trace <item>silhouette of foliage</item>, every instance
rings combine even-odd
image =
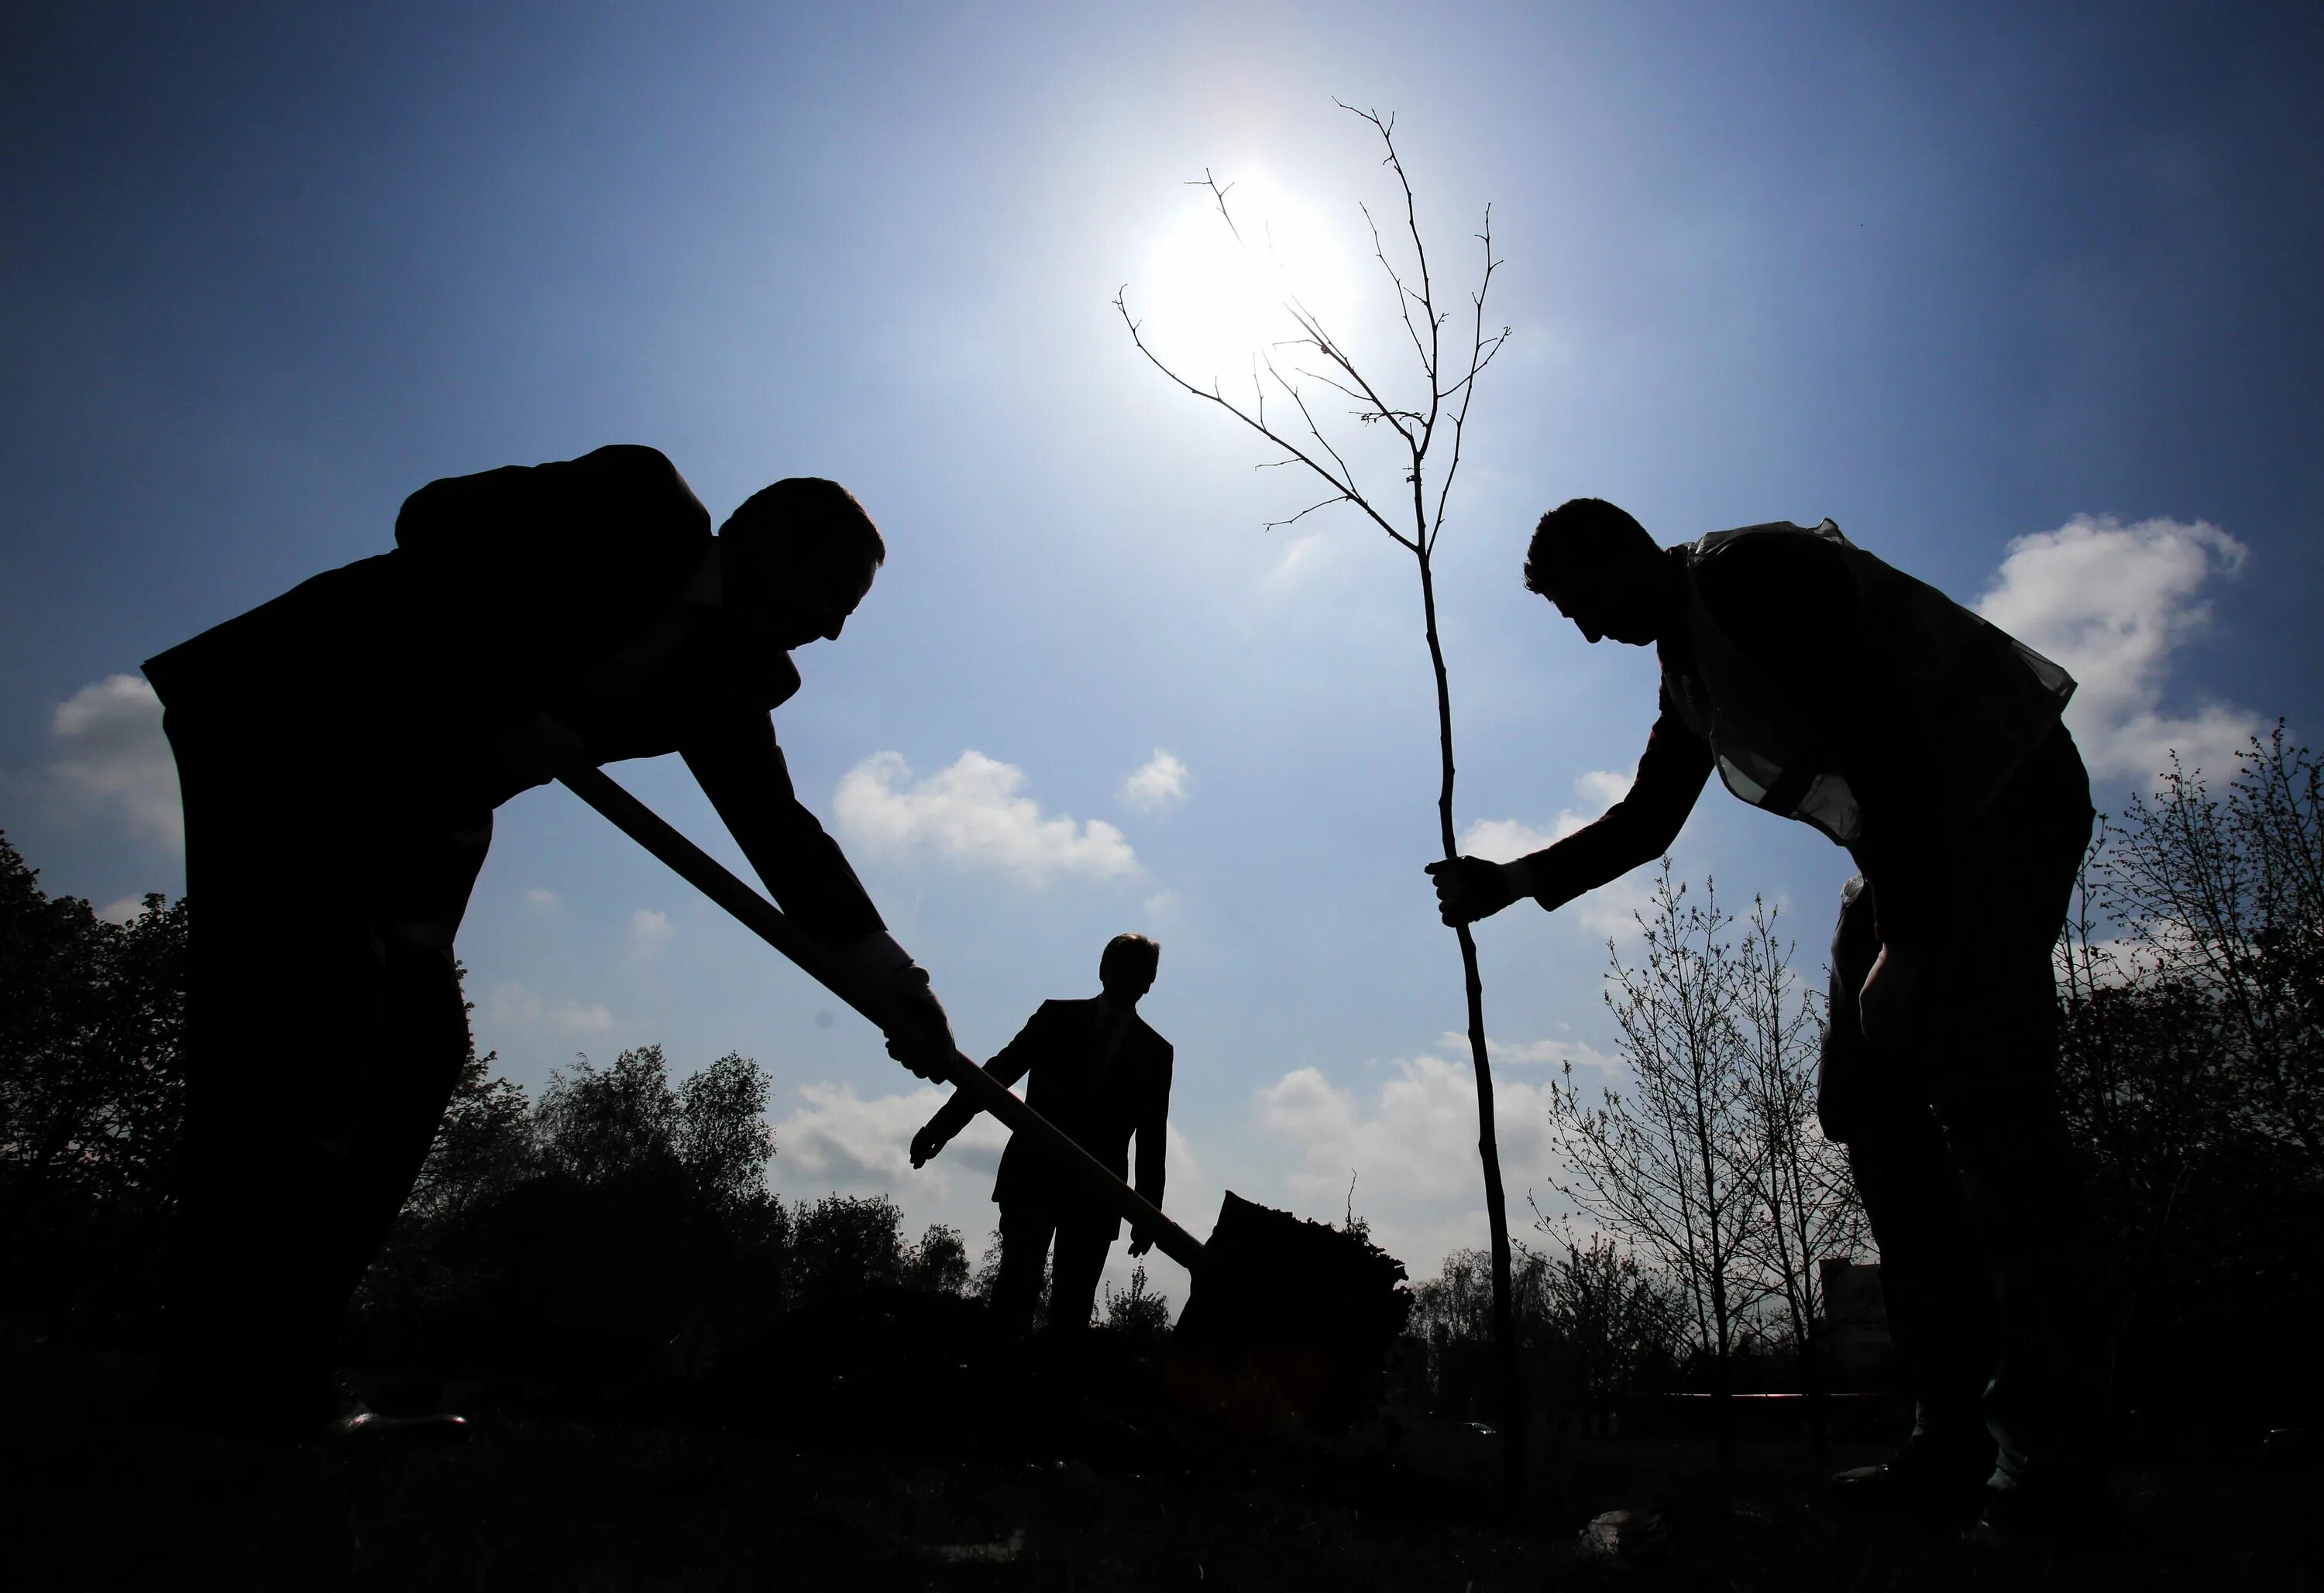
[[[46,897],[21,854],[0,834],[0,1298],[8,1312],[37,1316],[45,1330],[114,1334],[136,1309],[130,1285],[160,1238],[182,1113],[183,985],[188,907],[151,894],[125,925],[99,918],[85,899]]]
[[[1146,1267],[1134,1266],[1129,1288],[1118,1291],[1109,1283],[1104,1287],[1102,1307],[1105,1326],[1136,1342],[1148,1346],[1156,1345],[1167,1336],[1172,1322],[1168,1296],[1148,1289]]]
[[[2324,1229],[2324,1162],[2319,1159],[2319,989],[2324,989],[2324,771],[2308,749],[2288,744],[2280,723],[2265,741],[2254,739],[2223,792],[2174,761],[2151,796],[2132,801],[2124,822],[2102,826],[2061,948],[2061,1094],[2070,1128],[2089,1156],[2111,1305],[2117,1400],[2167,1423],[2213,1422],[2223,1406],[2276,1423],[2324,1415],[2324,1382],[2308,1340],[2324,1304],[2324,1270],[2313,1236]]]

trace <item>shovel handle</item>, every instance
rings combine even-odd
[[[559,772],[558,781],[681,877],[872,1022],[886,1028],[881,1004],[863,991],[859,979],[825,945],[597,768],[577,767]],[[1090,1156],[1086,1150],[969,1058],[955,1051],[944,1066],[945,1079],[1015,1132],[1028,1135],[1087,1192],[1152,1238],[1157,1248],[1191,1271],[1202,1262],[1203,1244]]]

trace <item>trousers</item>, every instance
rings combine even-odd
[[[1843,1144],[1880,1253],[1881,1291],[1901,1374],[1916,1408],[1916,1437],[1955,1450],[1991,1443],[1997,1483],[2019,1485],[2034,1474],[2082,1473],[2098,1466],[2107,1358],[2094,1308],[2096,1267],[2087,1200],[2059,1106],[2056,1081],[2058,1027],[2052,954],[2092,827],[2088,776],[2062,726],[1948,850],[1948,925],[1930,954],[1912,1043],[1881,1049],[1864,1036],[1858,994],[1880,949],[1874,925],[1879,881],[1859,875],[1845,887],[1832,948],[1829,1019],[1820,1068],[1819,1116],[1827,1137]]]
[[[172,705],[163,720],[179,767],[185,815],[189,916],[186,1119],[177,1228],[166,1269],[162,1367],[165,1386],[229,1390],[236,1400],[295,1414],[329,1398],[329,1361],[340,1316],[420,1170],[470,1045],[451,943],[491,839],[490,810],[464,813],[397,798],[353,760],[322,756],[272,727],[208,719]]]
[[[1001,1207],[1000,1223],[1001,1255],[991,1307],[1001,1324],[1019,1332],[1029,1327],[1037,1307],[1054,1239],[1055,1266],[1050,1284],[1048,1322],[1052,1331],[1069,1333],[1088,1328],[1093,1314],[1100,1278],[1119,1225],[1110,1213],[1096,1221],[1076,1221],[1046,1203],[1013,1202]]]

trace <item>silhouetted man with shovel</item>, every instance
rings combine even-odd
[[[1026,1101],[1119,1178],[1127,1177],[1130,1140],[1137,1139],[1136,1192],[1160,1209],[1164,1190],[1172,1047],[1137,1014],[1137,1004],[1154,983],[1159,962],[1157,944],[1139,935],[1120,935],[1108,943],[1100,959],[1102,993],[1093,999],[1045,1001],[1011,1042],[986,1064],[984,1071],[1006,1087],[1028,1073]],[[1088,1327],[1107,1253],[1120,1229],[1120,1217],[1099,1206],[1025,1135],[1013,1135],[1001,1162],[991,1198],[1000,1206],[1001,1262],[991,1305],[1003,1327],[1020,1333],[1032,1322],[1054,1238],[1055,1256],[1048,1318],[1052,1331],[1067,1334]],[[937,1155],[980,1111],[966,1091],[959,1090],[914,1137],[910,1149],[915,1168]],[[1140,1257],[1151,1248],[1152,1238],[1134,1232],[1129,1254]]]
[[[789,650],[840,633],[885,556],[880,534],[850,493],[828,480],[786,479],[751,497],[713,537],[709,516],[667,458],[649,447],[615,445],[570,461],[436,481],[411,495],[398,516],[395,551],[336,569],[148,661],[182,780],[190,899],[188,1099],[181,1214],[167,1309],[159,1408],[182,1421],[288,1440],[392,1428],[334,1389],[328,1362],[338,1315],[422,1165],[467,1047],[452,944],[502,802],[567,769],[678,751],[777,901],[852,970],[907,1066],[933,1078],[954,1048],[945,1014],[923,973],[895,944],[839,849],[795,795],[768,715],[800,686]]]
[[[1835,1478],[1843,1498],[1939,1511],[1983,1507],[1995,1524],[2036,1522],[2094,1507],[2103,1497],[2097,1443],[2103,1358],[2088,1311],[2086,1220],[2054,1090],[2056,1026],[2051,954],[2092,825],[2087,773],[2059,714],[2074,686],[2064,671],[1950,600],[1849,543],[1833,523],[1751,525],[1664,550],[1618,507],[1583,498],[1544,515],[1529,547],[1525,580],[1594,641],[1656,646],[1662,667],[1661,709],[1630,792],[1600,819],[1554,845],[1508,865],[1471,858],[1430,864],[1445,923],[1472,922],[1526,896],[1551,910],[1666,851],[1715,766],[1730,791],[1758,807],[1810,824],[1849,850],[1861,872],[1843,891],[1818,1108],[1826,1134],[1845,1144],[1880,1250],[1891,1332],[1918,1404],[1915,1430],[1895,1460]]]

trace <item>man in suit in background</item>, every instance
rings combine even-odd
[[[1136,1192],[1157,1208],[1162,1204],[1173,1048],[1136,1013],[1137,1003],[1155,982],[1159,946],[1148,937],[1126,933],[1109,941],[1100,962],[1102,993],[1092,999],[1047,999],[984,1071],[1006,1087],[1029,1073],[1025,1099],[1117,1177],[1127,1177],[1130,1140],[1138,1140]],[[999,1321],[1018,1332],[1030,1328],[1053,1237],[1056,1259],[1047,1321],[1060,1333],[1084,1330],[1092,1318],[1100,1275],[1121,1221],[1115,1213],[1099,1208],[1027,1137],[1013,1135],[1000,1165],[991,1199],[999,1205],[1001,1258],[992,1304]],[[912,1165],[924,1165],[977,1115],[979,1108],[958,1090],[911,1141]],[[1151,1237],[1133,1232],[1129,1254],[1139,1257],[1151,1248]]]

